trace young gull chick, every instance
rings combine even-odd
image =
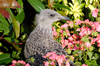
[[[31,64],[31,66],[44,66],[43,60],[44,61],[46,60],[42,57],[45,55],[49,52],[54,52],[59,55],[67,55],[67,53],[64,49],[58,42],[53,39],[52,27],[52,23],[56,21],[63,20],[71,20],[67,17],[61,16],[60,14],[53,10],[47,9],[43,10],[40,12],[41,13],[36,15],[36,19],[35,24],[37,24],[36,28],[31,32],[26,42],[24,50],[24,54],[26,59],[30,59],[32,56],[35,60],[35,61],[34,63],[30,61],[27,62]],[[74,66],[73,62],[70,62],[70,65],[73,66]]]

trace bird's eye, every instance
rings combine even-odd
[[[54,17],[56,15],[54,14],[50,14],[51,17]]]

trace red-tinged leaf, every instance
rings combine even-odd
[[[4,9],[0,8],[0,11],[1,15],[5,17],[6,18],[10,18],[9,12]]]
[[[13,9],[17,8],[21,8],[21,7],[17,1],[13,0],[4,0],[0,2],[0,8],[15,8]]]

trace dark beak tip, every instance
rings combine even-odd
[[[66,20],[69,21],[70,21],[70,18],[66,17]]]

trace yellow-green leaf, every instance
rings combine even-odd
[[[16,36],[16,38],[18,38],[20,34],[20,23],[18,21],[17,22],[15,18],[12,18],[13,22],[13,25]]]

